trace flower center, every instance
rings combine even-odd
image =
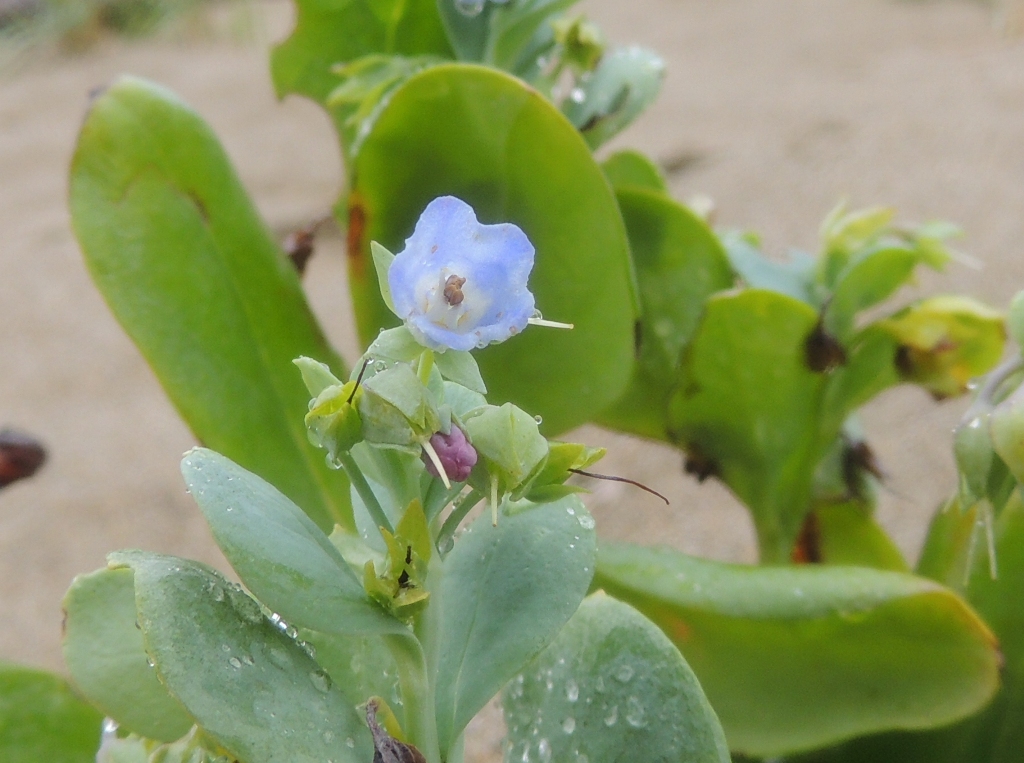
[[[453,274],[446,279],[443,289],[443,296],[448,305],[453,307],[461,304],[465,297],[461,287],[466,283],[466,279]]]

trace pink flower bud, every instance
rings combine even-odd
[[[453,482],[462,482],[467,479],[478,458],[477,452],[469,442],[461,429],[453,425],[448,436],[439,431],[431,436],[430,443],[436,452],[448,478]],[[428,472],[434,477],[441,478],[433,463],[424,453],[422,457]]]

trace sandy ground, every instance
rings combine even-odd
[[[0,493],[0,657],[59,669],[60,599],[73,575],[101,566],[108,549],[138,547],[189,556],[225,566],[179,479],[177,460],[193,440],[90,284],[69,228],[66,206],[66,168],[89,91],[122,71],[153,78],[178,92],[212,123],[267,220],[282,233],[324,213],[338,194],[341,169],[330,127],[318,108],[302,100],[275,101],[261,45],[220,42],[109,44],[77,57],[48,58],[0,76],[0,422],[35,432],[50,446],[51,460],[36,478]],[[955,289],[1002,306],[1024,282],[1024,216],[1024,42],[1000,32],[990,9],[966,2],[911,3],[882,0],[591,0],[583,5],[616,41],[646,44],[665,55],[669,72],[660,101],[616,144],[638,146],[663,161],[689,157],[687,169],[670,178],[676,196],[705,193],[717,200],[720,223],[759,230],[772,251],[815,246],[817,223],[838,199],[896,205],[906,219],[952,218],[969,232],[962,247],[985,265],[977,270],[955,265],[945,277],[924,277],[921,290]],[[611,448],[603,470],[638,478],[671,496],[671,508],[639,492],[603,484],[591,502],[606,537],[666,543],[708,557],[750,562],[755,549],[746,513],[717,484],[698,485],[681,474],[678,453],[588,428],[581,436]],[[907,554],[915,557],[932,509],[954,485],[948,433],[963,409],[962,401],[937,406],[916,389],[890,391],[865,411],[865,426],[891,480],[879,514]],[[307,273],[306,283],[328,333],[351,358],[355,355],[345,293],[340,239],[330,234]],[[279,2],[267,7],[268,39],[280,38],[289,27],[289,7]],[[493,756],[496,743],[486,718],[470,747],[471,760]]]

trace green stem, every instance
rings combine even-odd
[[[441,553],[453,537],[458,527],[469,511],[485,497],[481,491],[474,489],[467,494],[462,502],[454,508],[442,526],[438,534],[436,544],[437,549]]]
[[[424,498],[424,509],[428,521],[433,521],[451,501],[455,499],[464,488],[466,483],[453,483],[450,489],[446,489],[439,480],[432,479]]]
[[[352,485],[356,490],[377,526],[382,527],[394,535],[394,529],[390,521],[369,484],[349,452],[345,451],[337,454],[337,458],[348,476]]]
[[[420,641],[412,634],[385,634],[384,639],[397,664],[401,691],[404,715],[403,729],[408,739],[424,756],[428,763],[442,763],[437,733],[433,688],[429,679],[425,655]]]

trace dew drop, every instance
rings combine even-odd
[[[329,730],[325,730],[322,735],[324,742],[329,744],[334,741],[335,736],[334,732]]]
[[[243,655],[241,659],[242,663],[249,666],[253,666],[255,663],[254,659],[248,655]]]
[[[538,759],[543,763],[550,763],[552,756],[551,746],[546,738],[541,738],[538,744]]]
[[[276,647],[270,647],[269,656],[272,663],[278,667],[283,669],[287,669],[291,667],[291,660],[287,652],[280,648]]]
[[[605,687],[603,676],[598,676],[598,677],[595,683],[595,688],[598,693],[604,693]]]
[[[323,693],[329,692],[332,686],[332,682],[328,674],[321,669],[310,672],[310,679],[315,688],[319,691]]]
[[[570,735],[574,732],[576,724],[575,718],[571,716],[563,721],[562,727],[564,734]]]
[[[634,671],[633,667],[627,664],[621,664],[616,670],[614,674],[615,678],[621,682],[626,683],[630,681],[634,675]]]
[[[374,370],[379,373],[385,371],[388,367],[386,362],[382,360],[379,360],[374,363]]]
[[[565,682],[565,698],[571,702],[574,702],[580,698],[580,685],[570,678],[569,680]]]
[[[617,723],[618,717],[618,710],[617,705],[613,705],[608,713],[604,719],[604,724],[608,727],[612,727]]]
[[[540,415],[535,415],[534,418],[535,422],[539,425],[543,423],[543,417]]]
[[[231,651],[231,647],[227,644],[226,643],[221,645],[221,650],[225,653],[230,653]]]
[[[223,602],[225,599],[225,593],[222,587],[216,584],[211,582],[209,588],[213,599],[217,602]]]
[[[353,738],[351,737],[347,737],[345,741],[345,745],[349,748],[354,748],[355,746],[355,742]]]
[[[478,16],[483,11],[484,5],[484,0],[455,0],[455,6],[459,13],[470,18]]]
[[[575,515],[575,509],[571,507],[567,507],[566,511],[568,515],[573,516]]]
[[[638,698],[634,696],[630,696],[627,701],[626,712],[625,718],[628,724],[635,728],[643,728],[646,724],[644,717],[645,713],[643,705]]]
[[[581,526],[585,529],[589,530],[595,528],[595,521],[591,515],[587,514],[580,514],[578,517],[578,521]]]
[[[569,97],[571,101],[577,104],[582,104],[586,97],[586,93],[582,88],[576,87],[571,90]]]
[[[229,664],[236,669],[240,669],[242,665],[241,661],[235,657],[231,657],[229,660]]]
[[[307,655],[310,659],[315,660],[317,654],[316,649],[314,645],[308,642],[304,641],[299,641],[298,643],[299,645]]]

